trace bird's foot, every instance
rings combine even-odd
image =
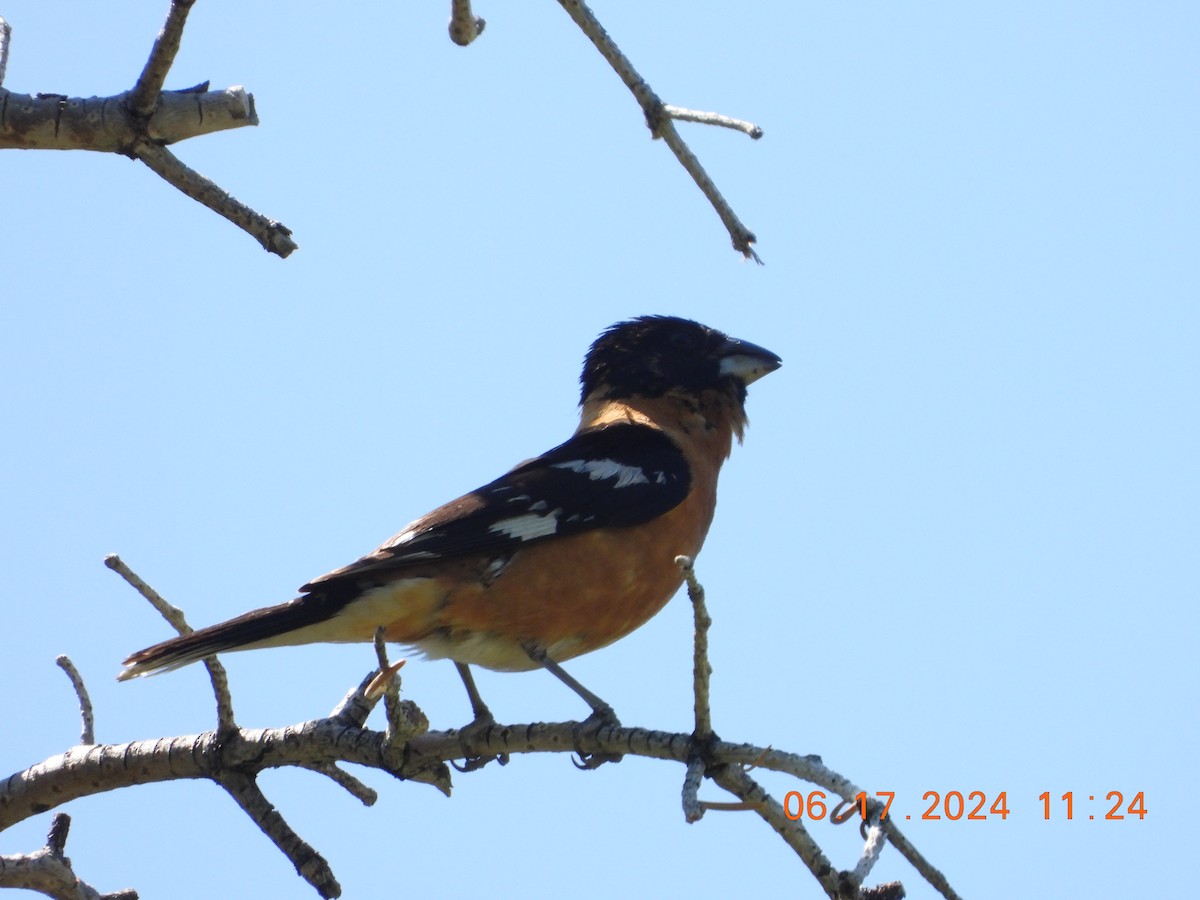
[[[620,726],[620,722],[613,709],[608,704],[597,709],[585,720],[574,729],[576,759],[572,762],[581,770],[594,770],[606,763],[617,763],[623,758],[623,754],[597,753],[587,753],[581,747],[581,743],[585,738],[595,738],[601,729]]]
[[[488,709],[484,708],[475,712],[475,718],[465,726],[458,730],[459,741],[464,751],[464,758],[462,764],[451,759],[451,765],[460,772],[474,772],[494,761],[503,766],[509,762],[509,755],[504,753],[488,755],[473,755],[467,748],[477,742],[486,742],[488,734],[497,723]]]

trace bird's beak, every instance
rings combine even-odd
[[[721,349],[719,370],[722,375],[732,375],[747,385],[779,368],[783,362],[779,356],[764,348],[745,341],[729,338]]]

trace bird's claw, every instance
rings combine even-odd
[[[484,756],[466,757],[461,764],[454,760],[450,760],[451,766],[459,772],[464,773],[473,772],[483,768],[490,763],[495,762],[502,766],[507,765],[510,759],[509,755],[501,753],[493,756]]]
[[[596,736],[601,729],[607,727],[620,727],[620,721],[611,707],[605,706],[596,710],[574,729],[575,747],[575,758],[571,759],[575,766],[582,770],[594,770],[608,762],[617,763],[623,758],[623,754],[597,753],[586,753],[580,746],[582,739]]]
[[[464,750],[464,758],[462,764],[450,759],[451,764],[457,771],[465,773],[477,771],[495,760],[502,766],[508,763],[510,758],[508,754],[471,755],[466,748],[477,739],[485,740],[490,729],[496,725],[495,719],[490,712],[486,710],[477,711],[474,719],[458,731],[459,741]]]

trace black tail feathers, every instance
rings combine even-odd
[[[286,603],[252,611],[230,620],[170,639],[130,655],[124,662],[125,668],[118,676],[118,680],[128,680],[136,677],[175,669],[220,652],[247,648],[275,638],[282,638],[290,632],[324,621],[334,614],[343,604],[329,602],[331,598],[318,594],[311,594]]]

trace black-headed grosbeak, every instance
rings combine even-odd
[[[381,625],[388,640],[417,648],[429,657],[454,660],[466,684],[477,720],[489,717],[467,667],[474,664],[505,672],[547,668],[588,702],[597,716],[612,717],[611,708],[558,667],[560,662],[610,644],[646,622],[675,594],[684,579],[674,557],[698,554],[713,518],[719,469],[746,426],[746,385],[781,366],[776,354],[687,319],[649,315],[614,325],[593,342],[582,369],[581,422],[569,440],[416,520],[369,555],[303,585],[301,597],[163,642],[129,656],[120,680],[178,667],[219,652],[319,642],[371,641]]]

